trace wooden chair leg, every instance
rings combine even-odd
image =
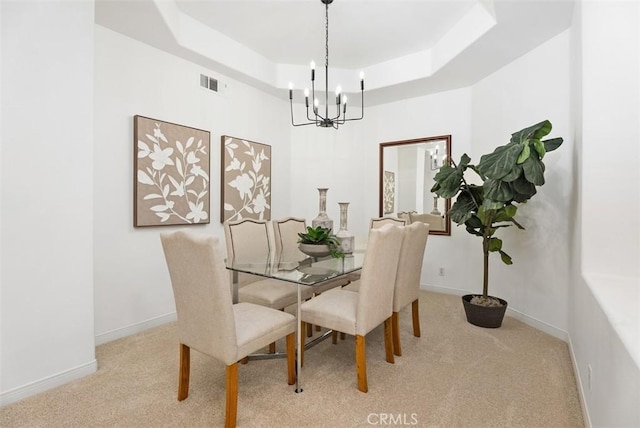
[[[302,367],[304,364],[305,339],[305,335],[301,333],[300,353],[301,357],[300,366]],[[301,325],[300,327],[302,332],[304,332],[306,327],[307,323],[301,321]]]
[[[242,358],[240,361],[241,364],[247,364],[249,361],[248,355],[247,357]]]
[[[340,338],[341,340],[345,340],[346,336],[347,335],[343,332],[340,332]]]
[[[236,428],[237,410],[238,388],[238,364],[235,363],[230,365],[226,366],[226,397],[225,420],[225,428]]]
[[[416,337],[420,337],[421,335],[420,329],[419,314],[419,299],[416,299],[416,300],[412,302],[412,312],[413,326],[414,336]]]
[[[180,344],[180,363],[179,376],[178,397],[178,401],[181,401],[187,398],[188,394],[189,387],[190,367],[190,348],[184,344]]]
[[[355,349],[356,359],[356,366],[357,374],[358,390],[367,394],[368,390],[366,367],[366,344],[365,337],[360,335],[356,335],[355,341],[356,351]]]
[[[392,317],[390,317],[385,320],[384,325],[384,339],[385,345],[386,361],[393,364],[394,362],[394,354],[392,332],[392,320],[391,322]]]
[[[291,385],[295,384],[296,380],[295,365],[295,348],[296,336],[294,332],[286,336],[287,361],[288,375],[288,384]]]
[[[315,328],[315,329],[317,332],[321,331],[321,327],[320,325],[316,325]]]
[[[269,353],[272,354],[276,353],[276,344],[277,343],[273,342],[269,344]]]
[[[396,356],[402,356],[401,346],[400,342],[399,333],[399,316],[398,312],[392,312],[392,325],[393,345],[393,349]]]
[[[307,324],[306,331],[307,337],[312,337],[313,335],[313,325],[311,324]]]
[[[334,330],[332,332],[332,344],[337,344],[338,336],[338,332]]]

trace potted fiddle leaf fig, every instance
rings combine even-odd
[[[483,278],[483,291],[481,295],[467,295],[462,298],[468,322],[482,327],[493,328],[500,327],[507,305],[507,301],[489,295],[489,253],[498,253],[505,264],[512,265],[512,259],[503,249],[503,241],[494,235],[502,228],[514,226],[520,229],[525,228],[514,218],[521,204],[525,203],[537,193],[536,186],[542,186],[545,182],[544,175],[545,167],[543,160],[546,154],[558,148],[563,142],[562,138],[543,139],[552,129],[551,123],[546,120],[512,134],[510,142],[506,145],[497,147],[492,153],[483,155],[477,165],[472,165],[469,155],[463,154],[457,166],[451,159],[451,164],[442,166],[434,178],[435,183],[431,191],[443,198],[456,198],[448,214],[453,222],[465,226],[467,232],[481,239],[484,265]],[[464,175],[469,171],[473,171],[481,179],[482,184],[469,183]]]
[[[337,236],[333,234],[331,229],[328,229],[321,226],[314,227],[308,226],[306,233],[298,233],[298,241],[300,251],[312,257],[321,257],[329,255],[335,258],[344,258],[344,253],[340,249],[340,242]]]

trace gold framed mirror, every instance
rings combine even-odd
[[[380,143],[379,148],[379,216],[397,217],[407,219],[408,223],[414,221],[423,221],[430,224],[430,234],[437,235],[451,235],[451,223],[448,214],[452,200],[439,198],[430,191],[434,183],[433,177],[437,174],[441,166],[450,162],[451,150],[451,135],[429,137]]]

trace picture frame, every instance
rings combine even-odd
[[[208,131],[139,115],[134,115],[134,187],[133,208],[134,227],[205,224],[210,223],[210,132]]]
[[[271,220],[271,146],[265,144],[231,136],[223,135],[221,139],[221,204],[220,219],[221,223],[245,219],[266,220]]]
[[[384,171],[384,188],[383,192],[384,204],[384,214],[389,214],[394,212],[395,200],[395,176],[394,172],[388,171]]]

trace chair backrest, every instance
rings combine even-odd
[[[398,312],[410,303],[418,299],[419,295],[420,281],[426,244],[429,233],[429,226],[421,222],[415,222],[404,228],[404,235],[398,263],[398,270],[396,276],[393,303],[393,311]]]
[[[417,221],[428,224],[431,230],[440,230],[444,229],[444,220],[442,216],[432,214],[424,213],[419,214],[415,213],[409,213],[410,223],[417,222]]]
[[[280,258],[284,260],[302,260],[305,256],[298,248],[298,233],[302,233],[306,232],[306,220],[301,218],[288,217],[286,218],[272,221],[276,254]]]
[[[218,249],[219,239],[211,236],[199,236],[183,231],[179,231],[172,233],[160,233],[161,240],[171,280],[176,307],[179,342],[211,356],[227,364],[232,363],[237,353],[237,342],[232,300],[225,264]]]
[[[372,218],[370,221],[370,229],[374,229],[379,228],[387,224],[393,224],[399,226],[405,226],[409,222],[408,219],[388,217],[383,217],[381,218]]]
[[[228,221],[224,222],[225,239],[227,254],[227,260],[242,263],[265,263],[265,255],[272,253],[268,234],[267,221],[263,220],[247,219],[237,221]],[[236,275],[238,286],[242,286],[261,279],[260,277],[241,273]],[[230,272],[232,279],[234,274]]]
[[[358,303],[356,315],[356,334],[365,335],[374,328],[391,316],[395,281],[400,251],[403,238],[403,227],[388,224],[378,229],[374,229],[370,231],[364,262],[360,278],[360,284],[358,294]]]

